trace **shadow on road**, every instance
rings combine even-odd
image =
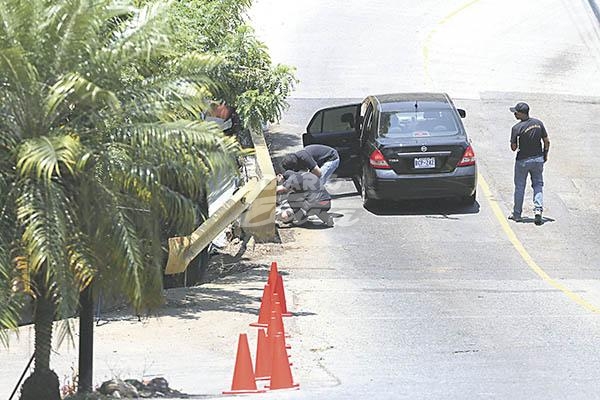
[[[515,222],[518,223],[528,223],[535,224],[535,219],[531,217],[523,217],[521,221]],[[555,222],[555,219],[548,217],[543,217],[540,225],[544,225],[546,223],[551,222]]]
[[[266,142],[270,152],[273,165],[276,173],[281,172],[280,162],[284,155],[300,149],[299,144],[299,138],[298,134],[280,132],[272,133],[265,135]]]
[[[332,200],[337,199],[351,197],[360,197],[360,194],[355,191],[350,191],[350,192],[331,194],[331,196]]]
[[[379,202],[365,208],[373,214],[382,216],[389,215],[421,215],[438,214],[446,218],[452,215],[477,214],[480,210],[480,204],[477,202],[472,205],[467,206],[459,202],[446,199],[434,199],[430,200],[412,200],[396,202]]]

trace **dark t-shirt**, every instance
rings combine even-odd
[[[534,118],[530,118],[516,124],[512,127],[511,138],[511,143],[517,145],[519,149],[515,158],[518,160],[534,157],[543,156],[542,139],[543,138],[548,136],[545,128],[543,124],[540,120]]]
[[[325,145],[313,144],[305,147],[296,153],[299,164],[299,169],[303,170],[305,169],[310,171],[316,166],[320,167],[327,162],[339,158],[337,151],[333,148]]]

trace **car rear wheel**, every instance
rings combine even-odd
[[[374,200],[370,198],[369,197],[366,187],[366,172],[364,169],[363,171],[360,183],[360,191],[363,204],[365,208],[372,207],[374,204]]]

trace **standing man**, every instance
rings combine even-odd
[[[318,177],[323,186],[338,167],[340,162],[338,152],[333,148],[325,145],[317,144],[306,145],[302,150],[286,155],[282,160],[282,166],[283,170],[302,171],[309,171]]]
[[[509,219],[519,222],[523,220],[521,216],[527,177],[530,174],[533,191],[534,212],[536,225],[542,225],[543,199],[543,170],[544,164],[547,160],[550,143],[545,127],[540,120],[529,117],[529,105],[520,101],[514,107],[510,107],[510,111],[514,113],[515,118],[520,121],[512,127],[511,138],[511,151],[517,151],[514,172],[514,207]]]

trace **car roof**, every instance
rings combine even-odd
[[[395,111],[407,109],[409,103],[412,109],[412,105],[418,103],[421,109],[453,109],[451,98],[446,93],[424,92],[416,92],[412,93],[397,93],[377,95],[370,96],[375,102],[379,111]]]
[[[396,93],[375,95],[371,97],[376,98],[379,103],[390,103],[403,102],[420,101],[439,102],[450,103],[449,97],[446,93],[424,92],[416,92],[412,93]]]

